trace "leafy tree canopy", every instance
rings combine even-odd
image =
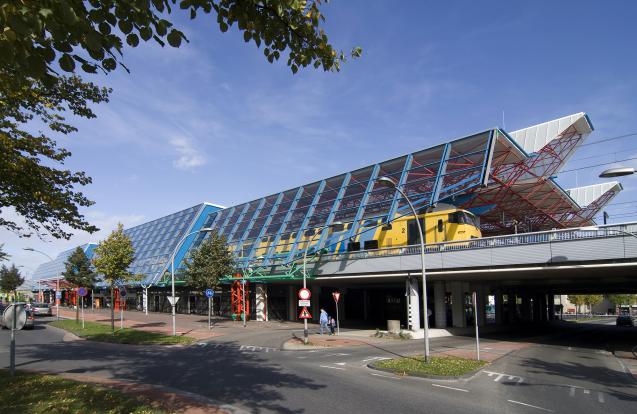
[[[85,287],[90,288],[94,286],[97,280],[96,274],[91,267],[91,263],[81,247],[77,247],[74,251],[68,258],[65,263],[65,270],[62,274],[67,282],[77,287]]]
[[[5,29],[0,35],[0,67],[9,67],[12,71],[34,79],[43,80],[57,77],[56,66],[67,72],[74,72],[78,66],[86,73],[109,72],[120,66],[127,70],[121,60],[125,43],[134,48],[142,41],[154,41],[163,46],[167,43],[173,47],[178,47],[187,40],[182,32],[166,19],[177,8],[184,10],[193,20],[199,15],[209,15],[215,19],[221,31],[225,32],[235,24],[241,32],[245,42],[253,41],[257,47],[264,45],[263,53],[271,63],[286,54],[288,67],[294,72],[309,65],[326,70],[338,70],[347,56],[343,51],[337,51],[330,43],[321,26],[325,19],[320,9],[325,0],[86,0],[59,0],[39,1],[17,0],[0,5],[0,25]],[[361,53],[360,48],[354,48],[349,55],[356,57]]]
[[[632,305],[637,303],[637,294],[610,294],[606,296],[610,302],[617,306],[626,305]]]
[[[234,258],[231,252],[228,248],[225,238],[219,237],[213,233],[201,243],[199,247],[192,252],[185,265],[184,274],[186,282],[189,286],[202,291],[208,288],[215,288],[219,283],[219,279],[232,273],[235,269],[235,263]]]
[[[93,232],[98,228],[89,224],[78,211],[78,206],[89,206],[94,203],[75,189],[75,185],[86,185],[92,180],[83,173],[58,168],[71,153],[57,146],[55,142],[43,133],[33,134],[27,126],[35,118],[55,132],[66,134],[77,130],[64,120],[64,112],[69,111],[76,116],[91,118],[96,117],[88,105],[107,101],[109,90],[84,82],[77,76],[58,78],[48,84],[34,79],[14,79],[4,71],[0,71],[0,213],[10,206],[23,217],[28,227],[40,234],[43,229],[56,238],[70,238],[69,228]],[[24,236],[30,236],[26,229],[14,221],[0,217],[0,226],[13,230]]]
[[[17,288],[24,283],[25,279],[21,276],[19,270],[16,266],[12,264],[11,267],[6,267],[4,264],[0,269],[0,289],[7,292],[13,292],[15,297]]]
[[[115,230],[103,241],[95,248],[94,253],[93,264],[97,273],[101,275],[112,286],[123,283],[136,278],[128,269],[134,258],[134,250],[130,238],[123,233],[123,225],[119,222],[117,230]]]

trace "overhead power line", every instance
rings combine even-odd
[[[637,157],[631,157],[633,158],[629,158],[615,161],[611,162],[602,163],[588,166],[565,170],[558,173],[563,173],[575,171],[592,168],[600,166],[608,165],[627,161],[637,160]]]
[[[637,135],[637,132],[633,132],[627,134],[613,137],[603,138],[597,141],[591,142],[586,143],[579,146],[581,147],[599,144],[606,142],[625,138]]]

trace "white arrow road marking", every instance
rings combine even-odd
[[[487,371],[482,371],[486,373],[487,373],[489,377],[491,377],[495,376],[494,382],[499,382],[502,378],[506,377],[509,381],[515,381],[517,385],[521,383],[525,380],[523,378],[518,376],[495,372]]]
[[[451,387],[438,384],[431,384],[432,386],[442,388],[458,391],[465,392],[469,392],[468,390],[459,388]]]
[[[598,401],[599,403],[603,403],[605,402],[603,393],[599,392],[598,395]]]
[[[548,409],[536,406],[529,404],[516,401],[512,400],[507,400],[508,402],[525,406],[549,412],[553,412],[553,410]]]
[[[570,392],[569,393],[570,397],[574,397],[575,395],[575,387],[571,386],[570,388]]]

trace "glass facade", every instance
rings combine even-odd
[[[225,237],[238,260],[240,267],[244,267],[253,262],[263,265],[272,265],[289,263],[299,257],[307,248],[311,251],[321,248],[332,250],[346,248],[346,241],[361,233],[375,228],[408,213],[406,202],[400,198],[395,190],[383,187],[375,181],[382,176],[390,177],[400,184],[415,206],[422,207],[452,198],[473,188],[485,184],[488,160],[492,154],[495,130],[489,130],[459,140],[373,165],[303,186],[288,190],[216,212],[208,219],[216,233]],[[328,229],[324,227],[338,221],[344,224]]]
[[[33,280],[53,280],[58,278],[65,270],[65,264],[68,257],[78,248],[74,246],[74,248],[64,251],[57,256],[53,261],[49,261],[39,265],[32,277]],[[91,259],[93,255],[93,251],[97,244],[90,243],[79,246],[83,249],[88,258]],[[33,254],[39,254],[38,252]]]

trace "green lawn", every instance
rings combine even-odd
[[[120,392],[92,385],[64,379],[53,375],[30,374],[17,372],[15,377],[10,377],[8,370],[0,370],[0,405],[2,412],[31,414],[86,413],[163,413],[164,411],[154,408],[147,403],[136,399]]]
[[[431,357],[428,364],[424,365],[424,357],[420,356],[415,356],[379,361],[373,365],[379,368],[389,369],[398,374],[420,374],[442,376],[460,376],[479,369],[488,363],[485,361],[480,361],[455,357]]]
[[[110,325],[92,322],[85,322],[85,328],[82,330],[82,325],[74,320],[60,320],[49,323],[51,325],[71,332],[78,336],[91,340],[96,341],[127,344],[152,345],[190,344],[196,340],[194,338],[186,336],[172,336],[151,332],[127,328],[121,329],[116,328],[115,333],[112,333]]]

